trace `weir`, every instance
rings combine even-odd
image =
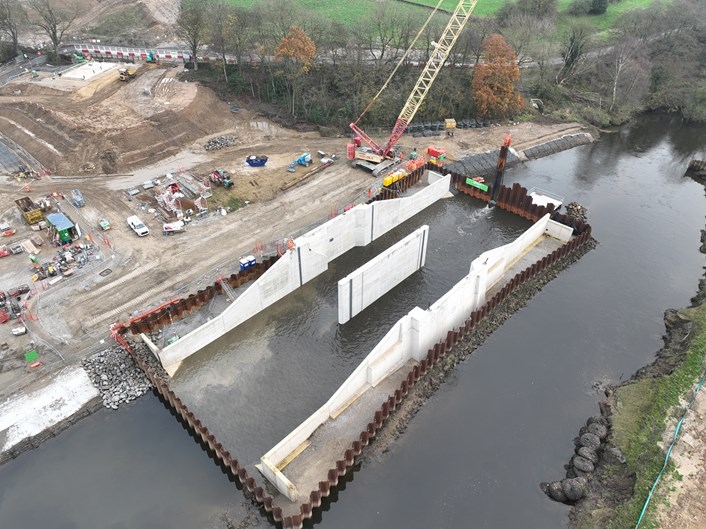
[[[469,273],[426,310],[416,307],[396,323],[327,402],[318,410],[262,457],[258,470],[292,502],[299,501],[301,491],[314,490],[319,482],[358,433],[366,429],[372,410],[394,392],[410,371],[417,367],[435,343],[445,338],[449,329],[459,328],[469,315],[484,305],[491,293],[502,291],[512,277],[527,267],[541,261],[570,241],[574,229],[550,219],[550,215],[546,214],[513,242],[480,254],[470,265]]]
[[[294,240],[293,246],[252,283],[242,294],[219,315],[191,332],[174,343],[156,352],[165,370],[173,377],[182,361],[250,318],[327,270],[329,263],[355,246],[365,246],[415,215],[448,194],[451,177],[428,171],[426,175],[428,185],[410,196],[379,201],[358,205]]]
[[[275,523],[285,528],[302,528],[306,520],[311,519],[341,483],[345,483],[356,467],[357,459],[385,425],[387,419],[412,391],[416,383],[470,334],[485,321],[506,298],[529,281],[547,282],[553,275],[543,275],[545,270],[566,266],[574,257],[585,252],[591,239],[591,225],[554,212],[552,205],[540,206],[533,204],[526,189],[516,184],[511,188],[501,187],[497,206],[536,223],[512,243],[485,252],[471,263],[469,274],[427,310],[415,308],[398,322],[332,397],[328,403],[298,427],[262,458],[260,468],[271,475],[278,488],[286,493],[276,499],[247,472],[206,427],[169,388],[166,379],[161,379],[136,356],[135,361],[143,368],[166,403],[228,474],[250,492]],[[477,190],[464,185],[465,175],[449,173],[455,188],[467,194],[475,194]],[[342,425],[347,417],[353,420],[344,428],[326,428],[335,423]],[[431,344],[424,354],[409,344],[421,347],[427,343]],[[117,332],[115,336],[129,352],[133,352]],[[442,325],[454,325],[444,333]],[[385,200],[389,195],[378,196],[378,200]],[[477,197],[487,201],[490,195]],[[434,344],[429,341],[441,336]],[[320,427],[313,426],[321,419]],[[465,299],[471,293],[471,302]]]

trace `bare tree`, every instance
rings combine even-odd
[[[236,28],[238,21],[234,6],[223,0],[217,0],[211,4],[209,13],[211,21],[210,34],[212,46],[217,49],[221,57],[224,79],[226,83],[228,82],[227,67],[227,51],[231,44],[232,38],[237,33]]]
[[[625,87],[623,93],[630,93],[630,89],[636,82],[642,69],[641,64],[640,57],[643,46],[639,39],[632,37],[623,37],[620,41],[616,42],[609,57],[609,66],[607,72],[611,81],[611,103],[609,107],[609,111],[613,111],[618,101],[618,90],[621,85]]]
[[[5,35],[11,41],[15,54],[19,54],[18,38],[20,30],[27,25],[27,15],[23,7],[18,0],[0,0],[0,35]]]
[[[53,0],[31,0],[28,4],[31,10],[36,14],[37,18],[34,24],[46,34],[51,43],[54,55],[58,56],[58,48],[64,35],[70,30],[79,13],[79,5],[76,3],[69,3],[65,7],[61,7]]]
[[[208,28],[207,15],[208,3],[197,0],[182,0],[180,13],[177,22],[176,32],[178,36],[186,42],[190,50],[194,66],[194,71],[198,69],[197,53],[202,44],[206,41],[208,34]]]

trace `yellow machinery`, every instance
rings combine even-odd
[[[128,81],[134,79],[136,76],[136,71],[135,69],[127,68],[120,68],[119,71],[119,77],[120,81]]]

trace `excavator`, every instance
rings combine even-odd
[[[354,167],[358,166],[371,170],[375,177],[393,169],[402,163],[395,146],[419,109],[457,39],[470,17],[478,0],[460,0],[438,42],[434,43],[434,48],[414,87],[396,121],[391,134],[384,146],[378,144],[360,128],[359,122],[386,88],[398,69],[404,62],[413,49],[418,38],[423,33],[432,17],[440,6],[443,0],[440,0],[387,80],[359,117],[350,127],[356,135],[352,143],[348,145],[347,154]]]

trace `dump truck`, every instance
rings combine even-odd
[[[41,208],[28,197],[23,197],[14,201],[22,213],[23,217],[27,223],[31,225],[36,224],[42,221],[43,217]]]
[[[119,71],[119,79],[122,81],[128,81],[134,79],[136,76],[136,70],[131,68],[120,68]]]

